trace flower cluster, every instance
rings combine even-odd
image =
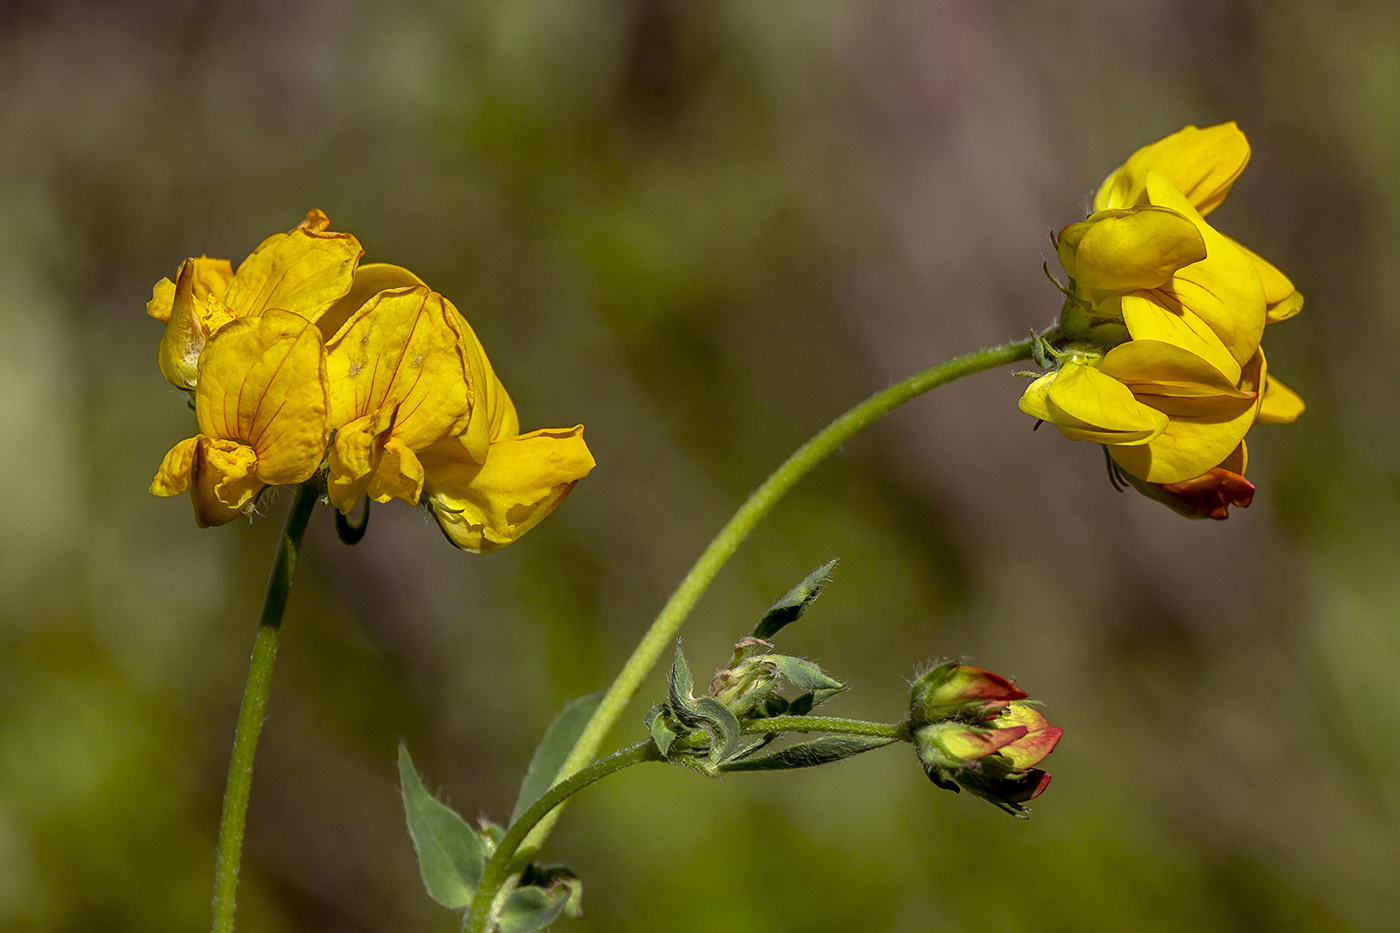
[[[1290,423],[1303,412],[1303,400],[1269,373],[1260,342],[1266,326],[1292,317],[1302,308],[1302,296],[1278,269],[1204,220],[1223,200],[1249,160],[1250,146],[1233,122],[1202,129],[1190,126],[1135,153],[1103,182],[1087,220],[1064,227],[1055,239],[1058,258],[1069,278],[1063,310],[1044,363],[1053,369],[1029,385],[1019,404],[1024,412],[1055,425],[1065,437],[1103,443],[1117,468],[1138,489],[1193,517],[1226,518],[1228,505],[1248,505],[1254,487],[1242,477],[1248,460],[1244,437],[1254,423]]]
[[[938,786],[955,792],[964,789],[1017,816],[1026,815],[1024,804],[1043,793],[1050,781],[1050,774],[1034,766],[1052,752],[1064,731],[1051,725],[1026,693],[1000,675],[956,661],[943,662],[916,679],[911,691],[910,722],[916,750],[929,778]]]
[[[267,238],[234,270],[228,261],[203,256],[182,262],[175,279],[157,282],[146,312],[165,324],[159,351],[160,370],[171,384],[192,394],[198,433],[169,450],[149,491],[171,497],[189,490],[200,527],[220,525],[251,511],[267,486],[302,483],[325,471],[327,498],[341,513],[349,513],[365,495],[381,503],[394,498],[428,507],[451,543],[468,551],[487,552],[512,542],[550,513],[594,464],[579,426],[520,433],[516,410],[474,333],[454,306],[402,266],[359,263],[363,250],[354,235],[330,231],[327,216],[313,209],[295,229]]]

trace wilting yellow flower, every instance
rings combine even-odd
[[[324,352],[319,331],[302,316],[272,308],[225,324],[208,342],[201,355],[194,401],[199,434],[174,446],[165,457],[149,490],[157,496],[175,496],[189,488],[200,528],[223,524],[251,510],[265,486],[305,482],[318,471],[329,436]]]
[[[166,323],[160,354],[161,370],[176,387],[193,390],[199,433],[170,450],[150,490],[169,497],[190,488],[200,526],[221,524],[249,511],[266,485],[305,482],[326,465],[328,499],[346,514],[366,495],[381,503],[393,498],[428,505],[452,544],[477,552],[492,551],[518,538],[547,515],[594,465],[579,426],[521,434],[514,406],[494,372],[477,337],[454,307],[406,268],[382,263],[359,265],[361,246],[350,234],[330,233],[325,215],[314,209],[297,228],[264,241],[234,272],[229,262],[201,256],[183,263],[175,279],[158,282],[147,313]]]
[[[1302,297],[1278,269],[1211,227],[1204,219],[1224,198],[1249,159],[1248,142],[1232,122],[1204,129],[1190,127],[1140,150],[1105,180],[1087,220],[1067,226],[1057,237],[1057,254],[1071,281],[1052,350],[1058,365],[1027,388],[1021,402],[1023,411],[1056,425],[1066,437],[1101,442],[1124,472],[1147,484],[1178,484],[1200,478],[1215,468],[1242,475],[1247,460],[1244,436],[1253,423],[1293,421],[1303,410],[1301,398],[1269,375],[1260,343],[1266,324],[1291,316],[1302,306]]]
[[[198,380],[200,355],[211,336],[230,322],[271,308],[291,312],[313,322],[349,293],[362,249],[358,241],[348,233],[329,232],[329,220],[323,212],[313,209],[295,229],[266,239],[233,271],[229,261],[202,256],[182,262],[174,281],[163,279],[155,285],[146,313],[165,323],[158,356],[162,375],[179,389],[195,389]]]

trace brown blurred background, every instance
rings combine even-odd
[[[1059,297],[1041,274],[1050,230],[1081,218],[1091,190],[1133,149],[1188,124],[1238,120],[1254,144],[1254,161],[1213,221],[1287,270],[1308,298],[1303,316],[1267,334],[1271,367],[1309,400],[1302,422],[1251,434],[1255,505],[1224,523],[1192,522],[1108,485],[1096,447],[1029,430],[1009,368],[981,375],[918,400],[848,445],[793,493],[722,574],[684,633],[693,666],[712,667],[774,597],[832,555],[843,560],[826,598],[782,642],[852,682],[832,712],[897,719],[916,665],[958,654],[1020,679],[1068,732],[1049,765],[1056,778],[1028,823],[932,787],[904,747],[805,774],[720,779],[649,765],[587,792],[568,812],[548,851],[585,879],[584,931],[1388,929],[1400,906],[1400,367],[1400,8],[1385,0],[943,2],[912,0],[456,0],[452,2],[9,2],[0,3],[0,869],[0,930],[181,931],[205,926],[223,772],[263,583],[288,496],[250,523],[199,532],[186,503],[144,491],[166,448],[192,431],[192,415],[154,366],[160,326],[142,313],[152,285],[190,254],[239,258],[317,205],[378,259],[411,266],[467,314],[531,428],[584,423],[599,466],[552,518],[508,550],[484,559],[452,551],[421,510],[377,506],[366,542],[343,548],[320,510],[291,602],[252,801],[239,919],[243,931],[455,931],[456,920],[424,895],[396,797],[395,744],[405,739],[429,782],[468,816],[506,817],[535,739],[563,701],[606,684],[684,570],[751,487],[830,416],[915,368],[1049,324]],[[613,738],[634,739],[660,675]]]

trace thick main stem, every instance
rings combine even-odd
[[[270,574],[236,727],[219,828],[214,885],[211,930],[215,933],[229,933],[233,930],[242,846],[257,744],[267,705],[278,636],[304,533],[321,490],[318,482],[308,481],[299,487],[286,520]]]
[[[876,393],[841,415],[799,448],[760,485],[717,534],[670,597],[609,688],[559,772],[563,779],[592,761],[604,739],[673,640],[692,608],[732,555],[764,517],[797,482],[854,435],[900,405],[940,385],[977,372],[1031,358],[1034,337],[968,353],[936,365]],[[538,849],[556,822],[561,809],[553,809],[531,833],[525,844]]]

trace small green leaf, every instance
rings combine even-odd
[[[485,848],[480,837],[461,816],[431,795],[421,782],[405,746],[400,744],[398,763],[402,795],[409,832],[419,860],[420,870],[428,894],[440,905],[453,909],[465,908],[470,904],[485,867]]]
[[[898,739],[877,736],[825,735],[813,740],[792,745],[766,755],[726,762],[718,766],[720,772],[788,770],[824,765],[893,743]]]
[[[657,703],[650,708],[645,719],[645,724],[652,737],[654,743],[664,758],[668,755],[671,745],[677,736],[676,732],[669,728],[666,713],[668,709],[667,705],[663,703]]]
[[[498,933],[534,933],[545,928],[562,914],[574,917],[580,914],[579,900],[581,893],[581,885],[577,878],[558,878],[550,887],[544,888],[533,886],[520,887],[511,892],[502,909],[499,920]]]
[[[510,819],[510,824],[514,824],[526,810],[550,789],[568,755],[601,700],[602,693],[594,693],[576,699],[566,704],[551,723],[534,752]]]
[[[822,586],[827,582],[838,561],[833,559],[815,570],[768,609],[752,632],[753,637],[768,640],[781,629],[800,618],[820,595]]]
[[[712,736],[711,746],[707,758],[712,767],[729,758],[735,750],[740,738],[740,724],[732,712],[712,696],[702,696],[696,703],[697,710],[704,723],[711,727],[710,731]]]

